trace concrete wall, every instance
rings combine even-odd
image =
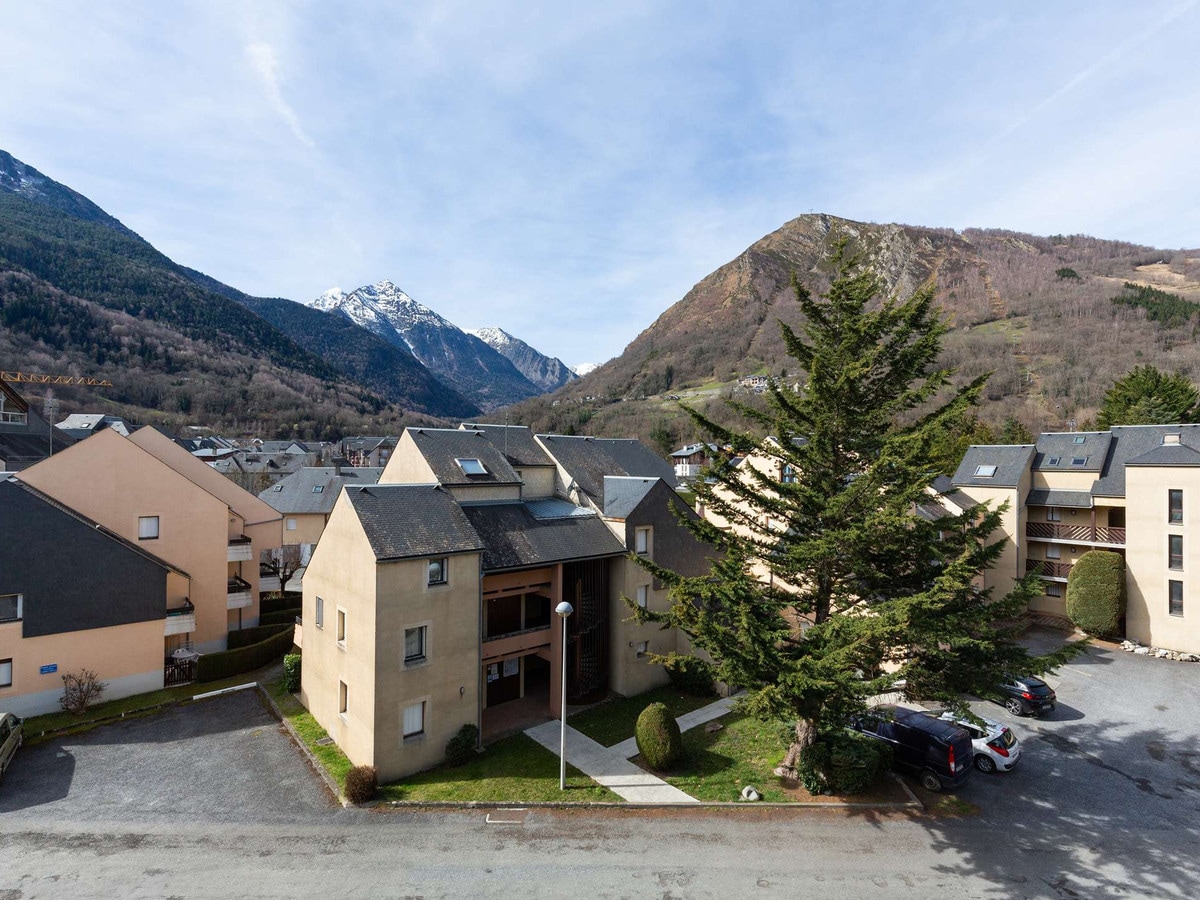
[[[991,541],[1005,540],[1005,544],[1001,554],[991,568],[985,571],[983,577],[984,587],[992,590],[992,597],[1001,598],[1013,589],[1014,583],[1025,575],[1026,547],[1024,529],[1026,511],[1022,499],[1028,495],[1030,475],[1027,471],[1016,489],[1000,487],[984,487],[973,485],[960,488],[961,493],[977,503],[985,504],[992,510],[1007,502],[1008,507],[1002,516],[1000,527],[992,534]]]
[[[548,466],[516,467],[517,474],[525,481],[521,491],[521,499],[530,500],[554,497],[556,478],[556,468]]]
[[[109,700],[160,689],[163,685],[164,639],[162,618],[145,622],[29,638],[21,638],[21,622],[0,625],[0,658],[13,658],[13,686],[0,689],[0,708],[21,716],[39,715],[60,710],[59,700],[63,694],[62,675],[86,669],[94,671],[107,686],[101,700]],[[42,674],[40,668],[56,664],[58,671]]]
[[[1182,467],[1131,467],[1126,469],[1127,536],[1126,555],[1128,599],[1126,635],[1144,644],[1200,654],[1200,468]],[[1168,521],[1168,492],[1171,488],[1183,490],[1183,523],[1174,525]],[[1183,582],[1183,615],[1173,616],[1169,614],[1168,591],[1171,579]],[[1183,569],[1169,569],[1168,535],[1178,535],[1183,537]]]
[[[433,471],[419,450],[410,434],[406,431],[402,434],[383,471],[379,480],[379,484],[404,484],[408,483],[423,484],[434,483],[438,481]]]
[[[322,535],[328,518],[327,514],[285,514],[282,524],[282,544],[316,544]],[[286,525],[289,519],[294,520],[296,525],[295,530],[287,530]]]

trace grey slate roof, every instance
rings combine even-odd
[[[547,498],[547,499],[524,501],[526,506],[534,517],[540,519],[556,519],[576,517],[595,517],[596,513],[589,508],[577,506],[572,502],[559,498]]]
[[[574,560],[623,555],[627,549],[596,516],[547,519],[534,518],[527,503],[496,503],[464,504],[461,509],[484,544],[483,569],[492,572]]]
[[[952,480],[954,487],[976,486],[997,487],[1017,487],[1022,476],[1027,469],[1036,451],[1035,444],[1017,445],[973,445],[969,447]],[[996,466],[996,473],[988,478],[974,474],[980,466]]]
[[[604,508],[604,476],[631,476],[659,478],[672,488],[677,486],[673,465],[636,440],[630,439],[609,439],[556,435],[539,435],[538,439],[550,454],[575,482],[578,487],[600,508]]]
[[[405,430],[432,469],[438,482],[445,485],[490,484],[517,484],[521,481],[501,450],[481,431],[469,431],[454,429],[410,428]],[[455,459],[479,459],[487,471],[485,475],[467,475]]]
[[[1034,489],[1030,491],[1026,502],[1028,506],[1041,506],[1086,509],[1093,508],[1092,494],[1087,491],[1040,489]]]
[[[1163,436],[1169,434],[1180,434],[1180,445],[1200,452],[1200,425],[1172,425],[1114,426],[1110,429],[1114,444],[1107,467],[1091,488],[1093,496],[1116,497],[1125,497],[1125,467],[1129,462],[1144,456],[1163,445]],[[1146,465],[1151,463],[1142,462],[1138,465]]]
[[[531,429],[525,426],[509,426],[489,424],[474,424],[462,423],[459,429],[481,431],[502,452],[513,466],[553,466],[554,462],[547,455],[535,439]]]
[[[1033,466],[1035,470],[1054,471],[1101,472],[1104,468],[1113,438],[1110,432],[1068,432],[1064,433],[1045,433],[1038,436],[1036,447],[1037,451]],[[1076,458],[1086,460],[1082,465],[1075,465]],[[1059,460],[1052,464],[1051,460]]]
[[[363,468],[343,467],[339,476],[334,467],[306,467],[282,479],[275,485],[259,493],[259,497],[281,513],[290,515],[303,514],[327,514],[331,512],[343,486],[377,485],[383,470],[380,466]]]
[[[484,544],[453,497],[438,485],[374,485],[363,487],[347,487],[346,493],[365,532],[377,560],[388,560],[440,555],[481,550]]]
[[[604,502],[603,513],[607,518],[626,519],[653,488],[660,479],[623,476],[605,476],[604,481]]]
[[[1161,445],[1143,454],[1127,461],[1125,466],[1200,466],[1200,452],[1184,445]]]

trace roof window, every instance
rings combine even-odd
[[[1058,466],[1061,461],[1061,456],[1053,456],[1048,458],[1047,463],[1048,466]]]
[[[1073,457],[1071,461],[1071,466],[1077,467],[1081,467],[1086,465],[1088,461],[1088,457]]]
[[[975,468],[974,476],[977,477],[990,478],[995,476],[998,470],[998,466],[994,465],[980,465]]]
[[[1084,435],[1076,435],[1072,441],[1076,444],[1083,444],[1086,439]]]
[[[1180,444],[1181,435],[1178,433],[1170,433],[1162,435],[1162,443],[1165,445],[1172,444],[1176,445]]]
[[[456,462],[466,475],[487,475],[488,471],[479,458],[456,458]]]
[[[324,485],[315,485],[312,489],[312,493],[322,493],[323,491]]]
[[[283,489],[283,485],[281,484],[277,484],[271,489],[275,492],[281,492]]]

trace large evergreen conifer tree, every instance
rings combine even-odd
[[[1002,512],[979,507],[933,520],[920,512],[932,499],[926,489],[934,482],[931,452],[977,400],[984,378],[955,391],[937,360],[945,327],[934,306],[932,284],[904,299],[882,296],[882,282],[842,247],[834,255],[836,274],[826,295],[814,298],[793,276],[793,286],[806,322],[798,333],[780,323],[788,351],[808,378],[796,394],[772,384],[766,413],[740,405],[768,437],[732,432],[693,412],[696,421],[732,452],[697,483],[698,502],[729,525],[720,528],[710,519],[688,520],[688,528],[722,552],[709,575],[692,579],[643,563],[672,587],[672,609],[662,614],[636,608],[637,618],[679,628],[714,659],[719,680],[747,691],[743,708],[759,718],[797,723],[783,774],[794,774],[799,753],[821,733],[841,729],[866,700],[904,678],[911,694],[956,705],[962,692],[991,689],[1004,671],[1043,672],[1068,658],[1072,648],[1047,657],[1031,657],[1016,643],[1012,623],[1035,590],[1027,579],[1005,598],[992,597],[977,588],[977,576],[1001,554],[1002,541],[989,541]],[[728,457],[733,454],[753,456],[735,468]]]

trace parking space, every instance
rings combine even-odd
[[[83,734],[55,739],[22,748],[0,787],[0,813],[6,820],[31,819],[39,823],[96,821],[127,823],[301,822],[327,816],[339,807],[255,690],[246,690],[165,709],[159,713],[103,725]]]

